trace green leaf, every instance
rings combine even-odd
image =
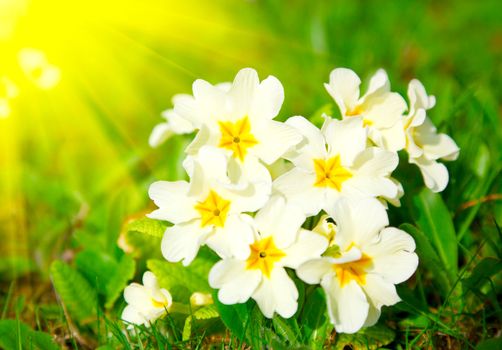
[[[440,195],[434,193],[427,189],[423,189],[414,199],[414,203],[415,207],[414,214],[416,222],[424,234],[428,237],[440,260],[447,270],[450,282],[453,284],[457,277],[458,269],[458,261],[457,240],[451,216]]]
[[[50,335],[46,333],[32,330],[29,326],[17,320],[0,320],[0,347],[4,349],[13,349],[26,350],[30,349],[37,350],[56,350],[60,348],[52,339]]]
[[[487,350],[502,349],[502,337],[496,337],[498,338],[493,338],[485,340],[481,342],[477,345],[476,350]]]
[[[111,276],[106,285],[106,308],[111,308],[116,300],[120,295],[124,289],[127,284],[127,282],[133,278],[135,273],[136,265],[134,260],[130,255],[124,254],[117,263],[116,268],[113,275]]]
[[[203,320],[215,318],[219,317],[219,314],[217,310],[215,305],[209,305],[203,307],[199,309],[191,315],[186,318],[185,321],[183,330],[182,335],[182,340],[185,341],[189,340],[191,336],[192,324],[192,319],[199,320]]]
[[[126,224],[125,231],[132,231],[152,236],[160,238],[162,237],[168,225],[165,221],[163,221],[147,218],[149,217],[141,217],[141,218],[131,221]]]
[[[148,269],[152,271],[157,277],[161,286],[167,289],[171,292],[173,299],[182,302],[187,302],[191,294],[195,292],[200,292],[211,293],[212,289],[209,285],[207,280],[210,269],[216,260],[215,256],[207,251],[201,250],[198,257],[188,266],[184,266],[180,263],[173,263],[163,260],[152,259],[147,261]]]
[[[482,259],[475,267],[469,276],[461,282],[469,289],[476,291],[481,291],[484,285],[490,281],[492,276],[497,275],[502,269],[502,260],[496,258],[488,257]]]
[[[231,331],[234,336],[241,340],[244,340],[245,334],[246,329],[249,318],[250,313],[247,304],[242,304],[226,305],[221,303],[218,299],[217,295],[217,291],[214,291],[213,298],[215,305],[220,316],[223,322],[227,328]]]
[[[275,315],[272,320],[273,325],[276,332],[279,335],[290,344],[295,345],[298,341],[299,336],[297,332],[290,326],[286,320],[281,317],[277,315]]]
[[[96,289],[99,294],[105,296],[107,308],[111,307],[122,291],[125,287],[128,281],[133,278],[135,270],[135,262],[129,255],[123,254],[118,261],[115,258],[104,252],[87,249],[77,254],[76,259],[76,265],[80,273],[84,275],[90,284]]]
[[[125,245],[125,250],[130,254],[136,258],[148,259],[157,258],[162,258],[161,249],[161,237],[150,235],[135,231],[126,231],[123,236],[122,235]]]
[[[112,257],[104,252],[87,249],[78,253],[75,258],[75,263],[78,270],[96,290],[99,293],[105,295],[106,293],[106,285],[111,275],[113,275],[116,269],[116,263]]]
[[[83,321],[96,315],[97,301],[97,296],[96,292],[87,281],[80,273],[61,261],[54,261],[51,266],[51,276],[54,287],[62,302],[66,307],[71,316],[80,321]]]
[[[452,284],[446,271],[446,267],[440,259],[436,251],[432,246],[431,240],[421,230],[410,224],[406,223],[399,226],[399,228],[407,232],[414,238],[417,246],[416,252],[419,257],[419,268],[424,268],[424,267],[432,273],[432,278],[437,282],[437,286],[443,297],[446,297],[451,290]]]
[[[322,349],[325,341],[327,337],[331,332],[333,328],[326,314],[326,304],[324,295],[321,288],[315,288],[306,300],[301,317],[301,322],[306,340],[313,349]]]
[[[392,342],[395,338],[395,332],[386,326],[382,325],[376,325],[376,326],[365,328],[354,334],[345,334],[341,333],[337,335],[333,349],[336,350],[342,350],[346,347],[355,350],[375,350]]]

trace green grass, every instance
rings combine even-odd
[[[196,1],[182,7],[150,0],[143,5],[144,17],[153,16],[149,25],[139,21],[93,24],[89,36],[101,46],[94,59],[81,53],[82,41],[67,43],[56,35],[48,52],[63,69],[63,79],[59,88],[45,93],[25,87],[28,96],[15,102],[18,113],[1,126],[0,181],[0,230],[3,240],[0,250],[0,306],[2,310],[1,330],[14,335],[15,347],[29,348],[20,323],[52,335],[55,343],[68,348],[135,349],[225,347],[253,346],[258,349],[268,343],[277,349],[307,347],[313,331],[318,332],[317,344],[332,344],[337,350],[348,344],[361,349],[386,348],[492,349],[500,347],[499,335],[502,321],[501,295],[502,155],[502,18],[499,1],[273,1],[213,2],[214,13],[198,9]],[[459,160],[447,164],[451,181],[440,197],[423,192],[421,175],[402,158],[397,173],[401,175],[406,192],[402,207],[389,210],[391,224],[409,231],[416,239],[421,263],[414,278],[397,289],[404,302],[384,310],[379,326],[355,337],[334,335],[328,327],[316,329],[327,317],[311,313],[323,297],[307,287],[302,293],[301,309],[295,320],[264,319],[252,302],[239,307],[218,307],[221,318],[197,319],[192,312],[192,336],[183,341],[183,329],[187,315],[175,314],[158,321],[152,329],[140,328],[126,334],[118,317],[125,303],[110,290],[121,281],[87,280],[91,297],[81,296],[83,302],[75,306],[65,304],[64,296],[56,298],[49,272],[52,261],[61,260],[78,269],[78,253],[92,248],[102,253],[102,260],[119,264],[125,255],[116,243],[121,233],[127,232],[126,221],[140,217],[153,208],[147,194],[148,185],[157,179],[173,180],[184,177],[180,164],[188,137],[173,138],[155,151],[147,146],[148,135],[175,93],[188,93],[193,80],[200,77],[214,83],[230,80],[241,67],[255,67],[262,78],[270,73],[280,78],[287,94],[279,119],[295,115],[310,116],[332,101],[322,86],[333,67],[349,66],[366,79],[380,66],[388,71],[395,90],[405,95],[408,81],[417,77],[437,99],[437,106],[428,113],[440,130],[452,136],[461,148]],[[149,259],[160,258],[154,245],[134,253],[137,281]]]

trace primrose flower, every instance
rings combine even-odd
[[[157,147],[164,142],[174,134],[186,134],[194,132],[196,129],[190,121],[177,114],[174,109],[169,109],[162,112],[161,115],[166,121],[155,126],[149,138],[149,143],[151,147]],[[172,101],[173,105],[178,105],[178,107],[195,103],[195,100],[193,96],[186,94],[178,94],[173,97]],[[215,86],[225,92],[229,91],[232,83],[224,82]]]
[[[126,287],[124,291],[124,299],[128,304],[123,311],[121,317],[123,321],[129,323],[128,327],[132,328],[136,325],[142,325],[149,326],[151,322],[165,315],[172,305],[172,298],[170,293],[165,289],[159,287],[156,276],[151,271],[146,271],[143,276],[143,285],[137,283],[133,283]]]
[[[438,134],[436,128],[431,121],[426,115],[426,111],[435,106],[435,100],[434,96],[429,96],[421,82],[417,80],[413,80],[409,83],[408,90],[408,95],[410,102],[409,114],[405,117],[404,128],[406,135],[406,150],[409,155],[409,162],[417,165],[421,172],[426,186],[434,192],[440,192],[444,190],[448,183],[449,177],[447,168],[442,164],[437,162],[438,159],[447,160],[456,160],[459,154],[459,148],[450,136],[443,134]]]
[[[402,96],[397,93],[390,91],[390,83],[386,72],[382,69],[379,70],[371,77],[368,89],[364,95],[360,97],[360,88],[361,80],[355,72],[346,68],[336,68],[330,74],[330,82],[324,85],[329,94],[333,97],[339,108],[343,119],[359,116],[363,117],[363,125],[369,128],[369,138],[378,146],[391,151],[397,151],[403,149],[405,145],[405,139],[403,131],[401,119],[403,114],[406,110],[406,103]]]
[[[398,157],[396,153],[384,150],[378,147],[366,148],[366,130],[363,126],[363,121],[361,117],[355,117],[340,121],[327,117],[321,131],[303,117],[296,116],[288,119],[286,123],[296,128],[304,137],[303,142],[299,144],[296,150],[289,153],[284,157],[296,165],[293,169],[276,179],[273,184],[274,189],[285,196],[293,204],[301,207],[307,216],[316,215],[322,209],[329,211],[339,198],[346,197],[362,198],[377,197],[393,198],[397,196],[399,186],[390,178],[390,174],[398,166]]]
[[[164,142],[174,134],[187,134],[195,131],[195,129],[191,123],[185,119],[180,117],[172,108],[167,110],[163,111],[161,115],[166,121],[155,126],[151,134],[149,139],[149,143],[151,147],[157,147]],[[173,104],[177,100],[185,98],[192,98],[188,95],[177,95],[173,97]]]
[[[215,264],[209,274],[209,282],[211,287],[219,289],[218,298],[224,304],[244,303],[250,298],[254,299],[265,316],[272,319],[274,312],[286,318],[293,316],[297,309],[298,292],[294,283],[286,272],[285,267],[296,268],[305,261],[319,256],[327,248],[327,240],[323,235],[300,228],[305,218],[299,208],[288,206],[282,197],[273,197],[262,210],[258,212],[255,218],[255,240],[250,245],[250,253],[244,258],[233,257],[224,259]]]
[[[59,68],[48,61],[46,55],[41,51],[30,48],[25,48],[19,52],[18,56],[20,67],[27,77],[31,81],[40,88],[45,90],[53,88],[59,83],[61,76],[61,72]]]
[[[269,197],[271,189],[271,180],[262,181],[263,175],[258,182],[236,181],[231,180],[228,173],[228,157],[223,150],[213,147],[207,146],[200,149],[198,156],[188,158],[184,164],[191,179],[190,183],[183,181],[170,182],[166,181],[155,182],[150,186],[149,195],[159,208],[148,215],[151,218],[170,221],[174,226],[167,228],[163,237],[161,247],[164,257],[171,262],[183,261],[184,266],[190,264],[197,254],[200,246],[206,244],[218,254],[223,257],[233,255],[246,257],[249,253],[249,245],[253,240],[253,231],[249,223],[249,217],[240,213],[247,212],[254,212],[263,206]]]
[[[320,283],[326,294],[329,317],[338,333],[356,333],[361,327],[375,325],[380,315],[381,306],[391,306],[400,301],[394,285],[409,279],[418,266],[418,256],[414,253],[415,243],[412,237],[403,231],[392,227],[386,227],[389,223],[386,211],[376,199],[365,199],[358,201],[340,200],[330,213],[337,225],[337,229],[332,246],[324,253],[322,258],[312,259],[299,266],[296,273],[301,279],[310,284]]]
[[[10,100],[15,98],[19,95],[19,91],[17,87],[11,80],[6,77],[2,77],[0,80],[0,118],[5,118],[9,116],[11,111]]]
[[[186,150],[189,155],[196,155],[201,147],[205,145],[211,145],[231,152],[232,156],[241,163],[245,163],[249,158],[257,158],[268,164],[273,163],[287,151],[301,140],[301,136],[293,128],[280,122],[272,120],[277,116],[283,102],[284,96],[283,88],[279,80],[271,76],[260,82],[256,71],[248,67],[239,71],[229,89],[213,85],[203,80],[196,80],[193,85],[193,99],[186,99],[182,101],[176,101],[174,108],[175,113],[186,120],[199,130],[195,138]]]

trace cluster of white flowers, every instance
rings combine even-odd
[[[452,160],[457,157],[459,149],[447,135],[437,133],[425,112],[434,105],[434,98],[427,95],[421,83],[413,79],[408,87],[410,108],[399,94],[391,91],[387,74],[381,69],[371,78],[367,92],[360,97],[360,79],[353,71],[343,68],[333,70],[326,88],[340,109],[342,120],[325,115],[321,130],[302,116],[294,116],[283,123],[275,120],[284,101],[284,90],[277,78],[271,76],[260,82],[255,70],[247,68],[239,72],[232,83],[213,85],[203,80],[195,80],[192,95],[178,95],[173,98],[174,108],[163,113],[167,122],[156,126],[150,138],[150,145],[158,145],[171,135],[196,132],[195,138],[186,150],[187,156],[183,164],[190,181],[160,181],[151,185],[149,195],[158,207],[149,217],[172,223],[163,236],[161,250],[167,261],[189,265],[197,255],[200,247],[206,245],[222,259],[209,271],[209,284],[218,290],[218,299],[225,304],[244,303],[252,297],[266,317],[271,318],[276,313],[286,318],[293,316],[298,308],[298,291],[286,268],[295,270],[298,277],[309,284],[320,284],[325,291],[329,317],[338,332],[352,333],[377,322],[382,305],[392,305],[400,301],[394,285],[409,279],[419,264],[413,238],[397,228],[388,227],[387,202],[397,206],[404,193],[401,184],[391,176],[399,161],[397,151],[406,149],[410,162],[419,166],[427,186],[434,191],[443,191],[448,181],[448,172],[438,159]],[[302,227],[309,216],[319,218],[317,226],[310,230]]]

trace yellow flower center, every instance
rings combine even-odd
[[[366,269],[372,264],[372,260],[368,255],[363,254],[359,260],[342,264],[334,264],[333,267],[341,287],[343,287],[353,280],[357,282],[360,285],[364,285],[366,282]]]
[[[251,132],[251,125],[247,116],[235,122],[219,122],[220,130],[222,136],[219,145],[219,147],[228,149],[233,151],[233,156],[243,161],[249,149],[259,143]]]
[[[222,198],[215,192],[211,190],[209,194],[205,200],[198,202],[195,206],[195,208],[199,213],[201,217],[201,227],[205,227],[209,225],[213,225],[219,227],[224,227],[225,222],[230,208],[231,202]]]
[[[259,269],[268,279],[270,276],[270,274],[273,269],[275,263],[281,260],[281,259],[287,255],[281,250],[277,248],[271,236],[265,238],[250,245],[251,250],[251,254],[247,260],[247,269]]]
[[[151,300],[152,305],[157,308],[168,308],[168,302],[167,300],[161,301],[159,301],[155,299],[152,297]]]
[[[341,191],[342,186],[343,182],[344,182],[352,177],[352,173],[341,165],[340,155],[335,155],[337,156],[332,157],[327,160],[321,159],[314,159],[314,167],[317,178],[313,186],[322,187],[328,187]]]
[[[362,114],[365,110],[363,106],[361,105],[359,105],[354,108],[346,111],[345,116],[350,117],[358,116]],[[365,118],[363,120],[363,127],[365,127],[373,125],[373,121],[372,121]]]

